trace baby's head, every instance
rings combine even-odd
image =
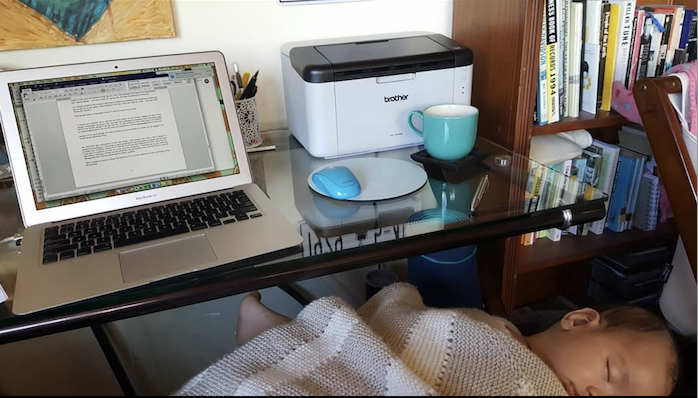
[[[544,332],[531,336],[527,340],[530,347],[556,374],[570,395],[670,395],[675,385],[679,374],[678,353],[670,332],[662,318],[642,308],[622,306],[600,312],[586,308],[567,313],[562,320]]]

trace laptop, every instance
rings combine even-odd
[[[252,179],[224,57],[220,52],[203,52],[88,63],[0,72],[0,115],[25,228],[12,312],[26,314],[146,284],[179,275],[297,247],[303,240],[294,227],[278,212]]]

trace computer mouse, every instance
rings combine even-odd
[[[321,192],[334,199],[343,200],[353,198],[359,195],[361,191],[360,183],[350,169],[344,166],[332,166],[323,169],[313,174],[312,179],[316,186]]]

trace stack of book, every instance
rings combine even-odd
[[[588,293],[589,298],[598,304],[604,303],[613,304],[626,304],[640,306],[650,310],[657,311],[659,298],[667,275],[670,270],[670,263],[674,253],[669,246],[660,246],[623,255],[605,256],[593,259],[591,277]]]
[[[557,122],[566,117],[578,117],[580,111],[596,114],[598,110],[610,111],[613,81],[619,81],[627,88],[631,89],[635,81],[640,78],[660,76],[673,66],[696,59],[696,11],[677,5],[663,5],[636,7],[636,0],[545,0],[540,47],[536,109],[534,113],[534,124],[543,125]]]
[[[534,244],[537,239],[546,238],[555,242],[559,241],[567,234],[585,236],[590,233],[601,234],[607,229],[616,233],[635,228],[650,232],[658,227],[660,183],[656,166],[646,134],[639,125],[624,125],[618,133],[619,144],[611,144],[596,140],[577,157],[548,167],[534,162],[530,164],[524,207],[524,212],[533,212],[575,203],[576,201],[598,199],[602,193],[608,196],[606,203],[606,219],[571,227],[565,231],[555,228],[522,235],[522,244],[526,246]]]

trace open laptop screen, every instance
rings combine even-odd
[[[202,63],[41,80],[10,83],[10,92],[19,128],[37,210],[235,174],[240,173],[214,63]]]

